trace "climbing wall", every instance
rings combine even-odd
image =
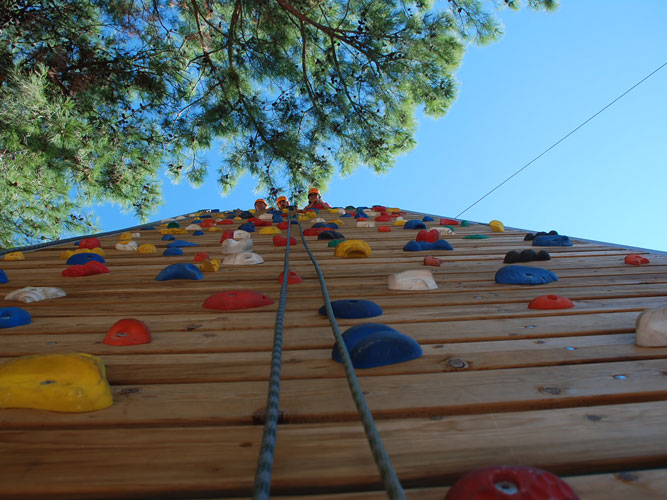
[[[348,210],[300,214],[305,237],[322,270],[342,330],[378,323],[385,351],[361,344],[352,361],[371,364],[355,371],[388,453],[409,499],[442,499],[452,484],[467,471],[488,465],[517,464],[545,468],[566,480],[582,499],[663,499],[667,488],[667,347],[635,346],[635,321],[642,310],[667,306],[667,256],[550,235],[507,229],[500,222],[463,224],[459,221],[383,207]],[[0,307],[0,498],[246,498],[250,497],[264,421],[272,345],[284,258],[287,218],[267,217],[249,227],[250,214],[205,211],[118,234],[3,256],[0,268]],[[287,286],[279,425],[273,470],[272,498],[372,500],[386,498],[340,363],[332,359],[334,341],[316,273],[294,224],[288,266],[303,281]],[[44,391],[79,384],[77,365],[67,357],[51,364],[35,357],[15,368],[24,355],[92,354],[104,365],[112,399],[110,407],[98,393],[93,399],[100,409],[77,406],[89,388],[104,385],[95,371],[72,395],[57,397],[52,410],[5,407],[35,403]],[[61,289],[15,293],[28,286]]]

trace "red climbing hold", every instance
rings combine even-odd
[[[203,303],[203,307],[208,309],[225,310],[236,310],[260,307],[275,303],[271,298],[258,292],[245,290],[233,290],[216,293],[208,297]]]
[[[453,219],[447,218],[444,218],[440,219],[440,225],[458,225],[459,223],[459,221]]]
[[[315,228],[311,228],[313,227],[306,229],[303,231],[303,235],[306,236],[317,236],[322,232],[327,229],[332,229],[330,228],[321,228],[323,227]]]
[[[212,219],[203,219],[201,223],[200,222],[200,227],[204,228],[208,228],[213,227],[215,223],[214,219],[210,218]]]
[[[284,221],[277,224],[277,228],[282,230],[287,229],[288,229],[289,223],[290,222]]]
[[[389,222],[393,219],[387,214],[384,215],[376,216],[375,221],[380,222]]]
[[[303,280],[297,273],[293,271],[289,271],[288,274],[288,284],[296,284],[301,283],[304,281]],[[281,272],[279,276],[279,283],[283,284],[284,272]]]
[[[211,259],[210,258],[210,255],[206,252],[199,252],[195,255],[194,260],[194,262],[200,262]]]
[[[643,264],[647,264],[651,262],[646,258],[639,255],[633,254],[634,255],[629,255],[625,257],[625,263],[627,264],[639,266]]]
[[[63,277],[78,277],[94,275],[99,274],[110,273],[109,269],[103,264],[94,260],[92,260],[83,265],[71,265],[61,273]]]
[[[274,246],[282,247],[287,245],[287,239],[284,237],[279,235],[275,235],[273,238],[273,242]],[[296,245],[297,243],[295,238],[294,237],[290,237],[290,246]]]
[[[470,500],[474,499],[499,500],[579,500],[578,496],[567,483],[554,474],[538,468],[521,466],[498,466],[477,469],[467,473],[457,481],[445,496],[443,500]]]
[[[420,230],[417,234],[416,241],[425,241],[431,243],[433,243],[439,239],[439,232],[436,228],[429,231],[425,230]]]
[[[151,334],[147,325],[143,322],[139,320],[130,318],[126,318],[118,321],[109,329],[103,341],[107,345],[124,346],[151,343]]]
[[[391,232],[391,230],[390,226],[378,226],[378,232]]]
[[[386,213],[387,209],[385,206],[374,205],[372,208],[374,211],[381,212],[381,213],[384,212]]]
[[[424,265],[433,266],[439,266],[442,264],[443,260],[432,256],[428,256],[424,257]]]
[[[220,225],[230,225],[234,224],[234,221],[231,219],[224,219],[220,220],[215,224]]]
[[[79,248],[83,248],[92,249],[96,248],[101,247],[101,245],[100,240],[94,237],[93,238],[89,238],[83,239],[79,242]]]
[[[225,231],[224,231],[221,237],[220,242],[221,243],[226,240],[229,239],[233,239],[234,235],[234,231],[232,230],[227,230]]]
[[[532,309],[563,309],[570,308],[574,307],[574,303],[568,298],[563,296],[550,294],[537,297],[530,302],[528,307]]]

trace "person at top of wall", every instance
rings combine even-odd
[[[311,188],[308,193],[308,198],[309,204],[303,209],[320,209],[331,208],[330,205],[322,200],[320,190],[316,188]]]
[[[257,199],[254,204],[255,211],[256,211],[255,215],[262,213],[263,213],[272,207],[268,207],[268,203],[263,199]]]
[[[279,210],[285,210],[288,208],[289,204],[287,197],[283,196],[277,197],[276,204]]]

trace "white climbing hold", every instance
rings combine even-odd
[[[138,244],[136,241],[132,240],[125,243],[117,243],[115,246],[116,250],[130,252],[136,252],[138,248]]]
[[[176,217],[175,216],[175,220],[183,220],[187,217],[180,215]]]
[[[326,220],[324,218],[318,217],[319,218],[315,218],[310,222],[315,223],[326,223]]]
[[[388,288],[394,290],[430,290],[438,288],[436,283],[430,270],[410,270],[388,275]]]
[[[273,214],[269,213],[260,214],[258,218],[261,220],[272,220],[273,218]]]
[[[233,238],[236,240],[248,239],[251,238],[251,233],[244,230],[235,230],[233,234]]]
[[[644,310],[637,318],[636,323],[636,345],[650,347],[667,346],[667,307],[661,307],[659,308],[652,308]]]
[[[141,233],[137,232],[133,232],[135,233],[131,233],[132,238],[139,238],[141,237]]]
[[[337,211],[338,214],[341,215],[345,214],[346,212],[344,208],[338,208]]]
[[[380,212],[375,211],[368,209],[364,209],[364,213],[369,217],[376,217],[380,215]]]
[[[255,253],[251,252],[245,252],[226,256],[223,260],[222,265],[254,265],[263,263],[264,259],[259,255]],[[247,241],[253,241],[251,240],[244,240]]]
[[[200,225],[196,224],[191,224],[184,228],[188,231],[195,231],[200,230],[202,229]]]
[[[221,253],[226,254],[238,254],[246,252],[251,252],[253,248],[253,240],[249,238],[239,240],[229,239],[224,240],[221,244]]]
[[[439,232],[440,236],[445,235],[454,234],[454,230],[450,229],[452,228],[441,226],[436,227],[432,228],[435,229]]]
[[[4,300],[14,300],[29,303],[49,299],[63,297],[67,295],[62,289],[54,287],[29,287],[31,286],[16,290],[14,290],[5,296]]]
[[[365,221],[357,221],[356,226],[357,227],[375,227],[375,223],[376,222],[367,220]]]

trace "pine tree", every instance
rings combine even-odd
[[[501,26],[493,13],[498,2],[477,0],[448,0],[440,11],[427,0],[406,3],[392,0],[19,0],[0,10],[0,136],[0,243],[4,246],[32,241],[35,237],[54,238],[63,230],[84,230],[93,224],[84,207],[98,201],[113,201],[143,217],[159,203],[159,170],[164,167],[175,180],[185,177],[194,185],[202,183],[208,171],[200,156],[215,144],[221,144],[223,161],[218,167],[221,192],[229,192],[243,173],[252,173],[265,193],[289,192],[296,198],[309,186],[324,186],[336,171],[346,175],[362,164],[378,172],[387,172],[397,155],[414,147],[415,111],[422,106],[427,116],[442,117],[455,99],[457,86],[454,76],[469,43],[487,43],[501,36]],[[555,0],[527,0],[530,8],[555,9]],[[519,0],[504,0],[510,8],[519,8]]]

